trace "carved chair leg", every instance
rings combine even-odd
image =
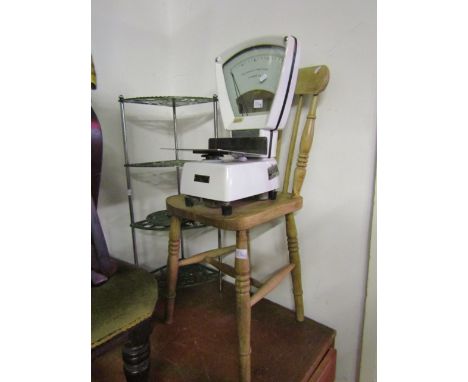
[[[124,364],[124,372],[126,376],[126,380],[129,382],[146,382],[149,380],[150,362],[150,348],[149,337],[152,327],[150,318],[131,331],[127,343],[123,346],[122,356]]]
[[[251,352],[250,341],[251,319],[250,294],[250,264],[248,254],[248,235],[246,231],[238,231],[236,234],[236,249],[235,262],[236,280],[235,284],[236,290],[236,314],[239,345],[240,371],[240,382],[251,382],[251,362],[250,358]]]
[[[181,229],[181,222],[179,218],[172,215],[171,219],[169,235],[168,255],[167,264],[167,292],[166,299],[167,297],[166,312],[166,323],[170,324],[173,320],[176,292],[176,288],[179,264],[179,256]]]
[[[248,230],[245,231],[246,233],[247,247],[249,263],[249,272],[252,265],[252,255],[250,237],[250,231]],[[251,294],[253,293],[252,288],[252,282],[249,287],[249,293]]]
[[[286,228],[290,263],[294,264],[295,266],[291,273],[292,278],[294,299],[295,303],[296,319],[300,322],[304,320],[303,292],[302,288],[301,271],[301,265],[297,235],[297,231],[295,222],[294,213],[286,214]]]

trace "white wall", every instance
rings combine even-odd
[[[355,381],[357,373],[365,291],[376,135],[376,45],[375,4],[372,0],[260,1],[239,0],[234,2],[209,0],[151,1],[94,0],[92,4],[92,50],[98,77],[98,90],[93,92],[92,103],[101,121],[105,137],[104,169],[99,210],[111,252],[122,259],[132,260],[118,105],[117,95],[134,96],[175,94],[209,96],[215,92],[214,57],[225,49],[246,39],[266,34],[295,35],[302,43],[302,65],[327,64],[331,71],[330,83],[319,104],[316,133],[309,163],[309,171],[303,188],[304,208],[296,214],[302,258],[305,315],[337,329],[338,368],[336,381]],[[127,105],[132,160],[154,160],[170,158],[172,154],[158,149],[171,146],[170,110],[146,106]],[[283,222],[278,222],[252,232],[253,273],[260,279],[285,263],[287,250]],[[136,216],[141,217],[154,210],[164,208],[164,198],[175,191],[174,170],[139,170],[133,178],[136,197]],[[206,146],[206,138],[212,134],[211,106],[205,105],[179,109],[181,136],[181,147]],[[137,233],[141,261],[151,269],[166,262],[167,234]],[[216,234],[209,230],[194,230],[186,234],[188,254],[207,249],[207,242],[216,246]],[[286,307],[292,308],[291,285],[287,280],[268,297]],[[233,238],[227,235],[226,240],[232,242]]]
[[[363,329],[362,346],[359,381],[362,382],[377,382],[377,219],[376,212],[377,196],[375,193],[374,199],[371,234],[370,242],[369,261],[367,283],[367,291],[365,303],[364,325]]]

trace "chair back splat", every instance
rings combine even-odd
[[[306,168],[311,147],[313,140],[318,95],[326,88],[329,81],[329,71],[328,67],[323,65],[299,69],[297,83],[295,93],[299,97],[293,124],[293,128],[289,148],[285,172],[283,187],[283,192],[288,192],[292,164],[297,137],[304,97],[306,95],[312,95],[305,125],[303,129],[299,149],[298,159],[294,173],[292,192],[293,197],[299,196],[306,173]]]

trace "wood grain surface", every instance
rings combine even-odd
[[[184,195],[177,195],[171,196],[166,199],[166,204],[169,214],[175,215],[179,217],[200,222],[204,224],[216,227],[222,229],[234,231],[247,230],[256,226],[283,216],[289,213],[299,210],[302,206],[302,197],[291,198],[291,194],[285,193],[278,193],[276,200],[253,201],[249,200],[243,200],[232,203],[232,215],[228,216],[222,216],[220,208],[213,208],[198,204],[191,207],[185,207]]]
[[[161,382],[238,382],[238,342],[235,313],[236,307],[235,289],[232,284],[224,283],[223,292],[219,294],[217,282],[180,290],[177,297],[177,318],[171,326],[164,324],[165,313],[163,299],[158,302],[151,339],[151,361],[150,380]],[[263,298],[252,310],[251,323],[251,347],[252,382],[302,382],[309,381],[332,382],[335,368],[334,361],[325,357],[334,346],[335,331],[307,317],[300,323],[295,320],[295,313]],[[117,345],[114,349],[94,360],[92,364],[92,382],[125,382],[121,358],[121,346]],[[321,374],[328,373],[328,379],[314,379],[318,370]]]

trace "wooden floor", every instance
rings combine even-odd
[[[235,316],[235,291],[231,284],[224,284],[224,291],[219,294],[216,281],[211,283],[180,290],[177,294],[174,323],[170,326],[161,322],[164,315],[163,300],[159,301],[155,313],[155,321],[151,341],[151,379],[160,382],[225,382],[238,380],[237,340]],[[252,311],[252,381],[283,381],[288,382],[307,381],[334,342],[335,331],[308,318],[302,323],[296,322],[294,313],[265,299],[255,305]],[[125,381],[122,369],[120,346],[92,361],[92,382],[114,382]]]

